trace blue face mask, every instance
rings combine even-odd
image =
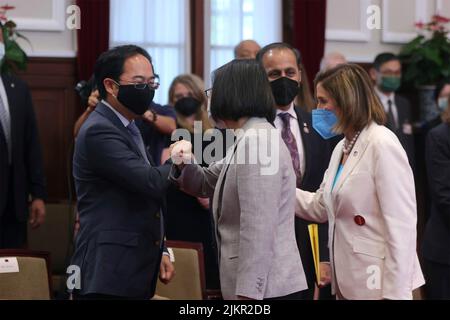
[[[334,113],[328,110],[322,109],[316,109],[312,111],[312,119],[313,127],[323,138],[327,140],[332,138],[338,135],[338,133],[333,132],[333,129],[337,123],[338,119]]]

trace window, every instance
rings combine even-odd
[[[177,75],[191,72],[190,21],[190,0],[111,0],[110,43],[111,47],[130,43],[138,45],[148,50],[153,59],[156,73],[160,75],[161,85],[156,93],[155,102],[166,105],[168,98],[168,90],[171,82]],[[241,41],[245,39],[254,39],[262,46],[282,39],[282,0],[204,0],[205,9],[204,56],[204,77],[207,88],[209,84],[211,72],[234,58],[234,47]]]
[[[189,33],[189,0],[111,0],[110,29],[110,47],[132,43],[142,47],[147,50],[152,57],[156,75],[160,75],[161,87],[156,91],[155,102],[167,105],[169,85],[175,77],[190,70],[190,60]]]
[[[262,46],[282,40],[282,0],[210,0],[210,3],[206,2],[206,12],[210,12],[209,18],[206,22],[206,30],[210,30],[210,34],[205,33],[205,79],[209,79],[211,72],[221,66],[234,59],[234,48],[241,40],[251,39],[255,40]]]

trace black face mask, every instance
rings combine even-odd
[[[135,114],[140,116],[144,114],[149,108],[153,100],[155,94],[155,90],[151,89],[148,85],[143,89],[139,89],[135,88],[135,85],[120,85],[118,94],[117,98],[120,103]]]
[[[290,79],[286,77],[282,77],[270,83],[275,101],[278,106],[286,106],[292,103],[297,95],[299,94],[299,84],[297,81]]]
[[[201,106],[201,102],[194,98],[190,97],[186,97],[177,101],[177,102],[174,107],[177,113],[178,113],[186,117],[192,116],[192,115],[196,114]]]

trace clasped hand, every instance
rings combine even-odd
[[[170,153],[173,164],[177,165],[181,169],[185,164],[189,164],[193,163],[192,147],[191,143],[185,140],[180,140],[170,146]]]

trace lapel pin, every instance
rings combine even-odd
[[[359,215],[358,215],[356,216],[355,216],[354,220],[357,225],[360,226],[364,226],[366,223],[365,219],[363,219],[365,218]]]
[[[354,157],[357,157],[359,153],[357,152],[359,151],[354,151]]]
[[[309,128],[307,124],[307,123],[302,124],[304,125],[304,132],[307,134],[311,133],[310,132]]]
[[[13,82],[11,85],[12,88],[15,88],[15,84]]]

